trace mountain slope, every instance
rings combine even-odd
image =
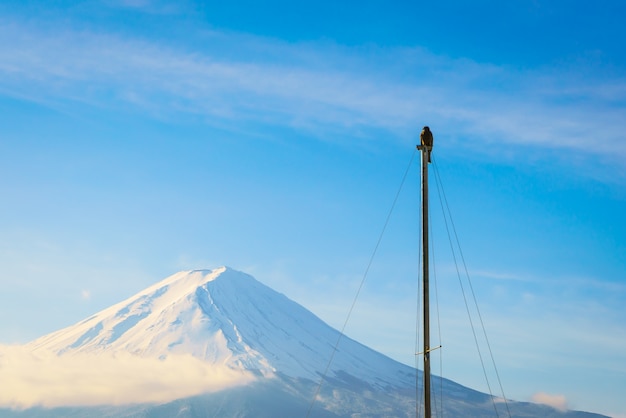
[[[108,407],[86,402],[73,407],[32,408],[22,411],[0,410],[0,417],[206,417],[294,417],[306,415],[340,334],[304,308],[246,274],[224,267],[219,269],[177,273],[133,296],[74,325],[35,340],[24,347],[32,355],[41,357],[52,352],[55,361],[72,361],[86,358],[98,363],[109,357],[115,362],[130,356],[132,363],[151,362],[149,367],[138,374],[146,374],[148,388],[153,392],[157,385],[149,374],[152,368],[175,358],[193,358],[194,368],[209,367],[200,373],[201,380],[211,380],[210,389],[193,392],[196,396],[173,396],[160,402],[150,398],[133,398],[132,402],[110,399]],[[415,415],[416,371],[366,347],[355,341],[343,336],[313,407],[311,417],[409,417]],[[444,379],[434,377],[433,387],[443,387],[445,415],[451,417],[495,417],[494,405],[489,396]],[[540,417],[591,418],[599,415],[575,412],[563,413],[548,407],[526,403],[509,402],[513,417]],[[214,373],[210,370],[228,370],[227,375]],[[495,404],[503,417],[504,405]],[[136,390],[132,381],[125,390]],[[183,375],[179,386],[190,380]]]
[[[268,377],[277,371],[289,376],[317,379],[318,373],[325,368],[340,334],[307,310],[246,274],[224,267],[211,271],[195,271],[178,273],[115,305],[75,325],[50,334],[27,344],[32,351],[49,350],[61,355],[129,352],[142,357],[155,357],[164,359],[173,354],[188,354],[212,364],[222,364],[234,369],[249,371]],[[356,377],[382,385],[397,384],[398,376],[406,376],[402,384],[410,384],[412,378],[406,367],[379,354],[347,337],[343,337],[330,371],[353,369]]]

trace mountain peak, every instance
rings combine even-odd
[[[181,271],[170,276],[160,281],[140,292],[139,294],[149,293],[155,290],[161,289],[165,286],[178,285],[176,286],[186,285],[190,286],[199,285],[212,281],[218,278],[219,276],[228,271],[233,272],[236,271],[226,266],[222,266],[212,270],[210,269],[202,269]]]
[[[221,293],[220,288],[225,286],[231,289],[230,293],[238,293],[233,285],[245,288],[247,282],[255,282],[252,277],[224,266],[213,270],[196,270],[179,272],[151,286],[131,297],[98,313],[79,323],[43,337],[30,343],[34,350],[48,349],[60,355],[71,353],[128,352],[144,357],[166,358],[169,354],[187,354],[216,363],[222,363],[233,356],[224,333],[230,334],[237,328],[215,308],[215,300],[210,289]],[[235,336],[235,341],[241,340]]]
[[[222,267],[212,270],[195,270],[178,272],[127,299],[100,312],[81,322],[33,341],[29,345],[32,350],[49,350],[61,356],[88,353],[130,353],[137,356],[164,359],[172,355],[189,355],[209,363],[267,376],[277,372],[294,377],[319,378],[339,340],[341,344],[334,358],[331,372],[356,367],[357,373],[363,377],[375,375],[380,379],[405,369],[402,365],[388,358],[373,360],[372,356],[385,357],[346,337],[340,338],[339,333],[301,306],[261,283],[249,275],[227,267]],[[351,350],[341,350],[349,345]]]
[[[404,416],[415,410],[416,370],[378,353],[339,333],[301,306],[246,274],[227,267],[212,270],[195,270],[176,273],[137,294],[74,325],[35,340],[24,347],[33,354],[37,365],[42,365],[41,359],[53,359],[50,368],[56,378],[61,370],[67,375],[70,389],[65,391],[84,405],[86,396],[91,397],[93,404],[104,399],[126,403],[171,401],[186,396],[215,393],[216,397],[199,398],[171,403],[176,408],[195,408],[195,402],[208,402],[197,407],[198,414],[179,415],[166,408],[163,416],[205,416],[210,409],[218,416],[247,416],[248,411],[254,411],[254,416],[295,416],[305,410],[321,375],[325,377],[324,390],[318,393],[320,416],[349,416],[361,412],[374,416]],[[483,416],[491,397],[439,378],[450,404],[446,409],[452,415]],[[544,406],[535,406],[518,403],[511,406],[526,411],[515,416],[562,417],[563,413]],[[49,398],[46,391],[40,395],[42,404],[66,405],[55,384],[47,384],[45,389],[54,388]],[[25,381],[47,382],[38,375],[40,368],[26,367],[37,372],[36,377],[27,374]],[[234,396],[230,414],[223,411],[228,396]],[[109,375],[115,376],[115,384],[102,386]],[[137,396],[136,378],[141,381],[141,397]],[[12,391],[3,397],[15,404]],[[102,393],[102,387],[112,388],[110,394]],[[224,398],[217,393],[232,389]],[[266,401],[267,397],[275,397],[271,406]],[[290,406],[298,413],[285,412]],[[93,382],[91,387],[82,383],[87,380]],[[264,415],[257,412],[268,409]]]

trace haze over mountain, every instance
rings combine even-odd
[[[307,415],[321,376],[326,376],[311,413],[314,417],[372,416],[411,416],[415,415],[416,373],[413,368],[397,362],[339,333],[301,306],[244,273],[223,267],[218,269],[182,272],[175,274],[137,294],[74,325],[42,337],[23,346],[2,348],[0,360],[0,399],[0,417],[59,417],[63,416],[134,417],[186,417],[207,416],[294,417]],[[504,402],[492,402],[490,397],[445,379],[435,378],[434,387],[443,388],[445,416],[482,417],[495,416],[495,410],[506,411]],[[600,417],[595,414],[559,411],[547,406],[509,401],[508,405],[514,417]]]

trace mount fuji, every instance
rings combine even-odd
[[[56,365],[54,377],[43,379],[43,372],[18,379],[7,371],[10,357],[0,352],[0,381],[11,378],[22,391],[34,394],[30,403],[22,401],[18,392],[0,395],[0,417],[307,417],[410,417],[416,414],[416,395],[421,387],[421,372],[391,359],[339,333],[303,307],[244,273],[223,267],[218,269],[180,272],[74,325],[39,338],[20,348],[40,365]],[[479,417],[506,416],[505,403],[492,401],[490,396],[435,376],[432,387],[442,388],[443,406],[436,416],[461,417]],[[602,415],[573,411],[559,411],[545,405],[508,401],[508,407],[513,417],[543,417],[590,418]],[[74,385],[63,391],[67,383],[58,383],[53,379],[63,375]],[[39,381],[46,389],[26,387],[23,381]],[[76,367],[75,374],[64,375],[72,367]],[[117,393],[111,386],[122,389]]]

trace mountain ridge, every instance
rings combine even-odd
[[[375,352],[346,336],[342,336],[316,316],[282,294],[275,291],[246,274],[227,267],[221,267],[213,270],[193,270],[177,273],[78,323],[35,340],[26,345],[35,352],[46,349],[60,355],[80,353],[129,352],[140,356],[165,358],[169,355],[184,353],[214,364],[225,364],[232,368],[257,372],[268,376],[278,370],[290,376],[317,379],[320,370],[324,370],[338,341],[340,341],[331,370],[340,370],[348,366],[342,363],[351,363],[366,371],[358,377],[364,378],[374,370],[384,377],[387,368],[402,369],[408,367],[393,360],[383,368],[374,366],[370,358]],[[353,357],[341,349],[343,344],[348,344],[360,354]],[[387,383],[396,379],[387,375]]]
[[[0,408],[0,417],[153,417],[200,417],[204,416],[245,417],[283,417],[304,416],[315,398],[312,417],[351,417],[355,414],[365,417],[412,416],[416,409],[415,395],[421,390],[420,371],[391,359],[341,334],[305,308],[246,274],[227,267],[210,270],[190,270],[176,273],[122,301],[75,324],[37,339],[25,345],[24,349],[36,357],[46,357],[66,365],[81,359],[81,367],[96,367],[88,363],[107,361],[98,371],[113,376],[114,385],[120,385],[120,377],[107,367],[127,366],[123,391],[143,390],[151,395],[170,378],[175,381],[161,390],[172,392],[187,384],[194,389],[186,396],[180,391],[163,400],[127,396],[114,403],[115,392],[98,397],[88,403],[58,404],[38,401],[45,408],[23,406],[24,412]],[[494,416],[494,409],[503,410],[504,404],[492,401],[490,396],[438,377],[433,377],[433,387],[440,387],[447,398],[443,407],[447,415],[474,418]],[[592,418],[600,415],[574,411],[562,412],[546,406],[509,401],[513,417]],[[70,376],[81,382],[89,381],[97,371],[82,370]],[[112,383],[95,379],[101,388]],[[5,395],[0,393],[0,405],[6,405]],[[88,388],[69,387],[77,393]],[[36,376],[26,376],[31,380],[42,380]]]

